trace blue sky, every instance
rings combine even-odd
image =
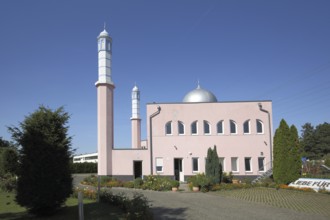
[[[103,29],[104,22],[113,39],[113,63],[112,74],[115,85],[115,147],[130,147],[131,90],[136,82],[141,92],[142,138],[146,137],[146,121],[145,104],[152,102],[180,102],[186,93],[196,88],[198,79],[202,87],[213,92],[220,101],[273,100],[273,130],[277,128],[282,118],[299,129],[306,121],[316,125],[330,120],[330,0],[303,1],[280,0],[276,1],[254,0],[218,1],[178,0],[156,1],[147,0],[131,1],[95,0],[91,1],[65,0],[34,1],[2,0],[0,4],[0,136],[7,140],[11,138],[6,126],[15,126],[42,104],[54,109],[62,106],[72,115],[69,123],[73,147],[77,149],[77,153],[89,153],[97,151],[96,124],[96,89],[94,84],[97,80],[97,45],[96,38]]]

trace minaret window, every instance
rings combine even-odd
[[[197,130],[197,121],[194,121],[191,125],[191,133],[192,135],[196,135],[198,131]]]
[[[179,121],[178,122],[178,131],[179,135],[184,135],[185,131],[183,122]]]
[[[171,135],[172,133],[172,121],[170,121],[166,123],[165,128],[165,134],[167,135]]]

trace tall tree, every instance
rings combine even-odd
[[[321,159],[330,152],[330,124],[328,123],[318,124],[315,128],[309,123],[307,123],[302,126],[301,145],[304,151],[304,155],[313,160],[316,159]]]
[[[315,147],[315,153],[317,156],[316,160],[317,159],[321,159],[322,158],[329,153],[330,153],[330,124],[328,123],[324,123],[317,126],[316,125],[315,132],[315,138],[316,142]]]
[[[20,123],[19,128],[15,127],[8,128],[13,138],[20,147],[20,165],[18,171],[17,193],[16,200],[20,205],[25,207],[32,213],[38,215],[49,215],[53,213],[63,205],[72,192],[72,179],[70,170],[71,144],[71,137],[68,137],[68,128],[67,124],[69,119],[69,114],[65,112],[62,107],[53,111],[50,109],[42,106],[33,113],[26,117],[24,121]]]
[[[316,156],[314,149],[316,142],[314,132],[315,134],[315,130],[311,123],[305,123],[302,127],[301,139],[300,143],[302,148],[304,151],[304,156],[306,156],[311,159],[314,159]]]
[[[288,156],[289,161],[288,161],[290,165],[288,169],[288,173],[287,175],[289,179],[287,180],[291,182],[294,181],[298,179],[300,175],[302,167],[301,157],[302,153],[302,151],[300,147],[298,132],[297,128],[293,125],[290,128],[290,140]]]
[[[273,170],[273,174],[274,180],[278,183],[284,183],[286,184],[290,182],[287,177],[287,174],[290,164],[288,159],[289,155],[288,156],[290,141],[290,131],[289,127],[284,119],[281,120],[281,121],[278,129],[276,129],[274,137],[274,155]]]

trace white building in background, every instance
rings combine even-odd
[[[98,153],[91,153],[89,154],[85,154],[77,155],[73,157],[73,163],[82,163],[86,162],[93,163],[97,163],[98,161]]]

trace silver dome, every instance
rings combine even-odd
[[[195,89],[186,94],[183,100],[183,102],[217,102],[217,100],[216,96],[212,93],[204,89],[203,89],[198,85],[199,86]]]

